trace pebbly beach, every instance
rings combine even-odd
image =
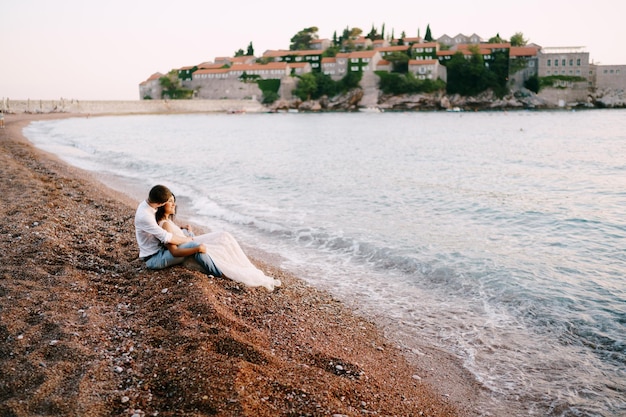
[[[5,244],[0,263],[0,414],[15,416],[48,415],[71,416],[210,416],[475,416],[478,403],[483,400],[479,383],[451,356],[424,343],[419,356],[408,355],[367,318],[359,316],[329,294],[282,270],[272,260],[253,256],[253,263],[284,283],[276,292],[247,287],[227,279],[210,278],[198,271],[181,265],[160,271],[149,271],[138,257],[133,226],[135,206],[145,195],[130,196],[108,188],[92,175],[32,146],[22,135],[22,129],[33,120],[86,116],[78,113],[6,113],[4,129],[0,129],[0,188],[6,220],[0,227]]]

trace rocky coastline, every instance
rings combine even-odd
[[[569,91],[552,88],[538,94],[526,89],[522,89],[501,98],[496,97],[492,92],[488,91],[476,96],[467,97],[458,95],[447,95],[443,93],[402,95],[386,95],[379,92],[373,92],[378,97],[374,104],[364,105],[362,101],[365,96],[372,93],[360,88],[333,98],[323,97],[318,100],[301,101],[297,99],[289,100],[279,100],[269,107],[271,111],[282,111],[295,110],[308,112],[331,111],[353,111],[366,110],[389,111],[484,111],[507,110],[546,110],[571,109],[626,108],[626,92],[622,90],[609,90],[577,92],[573,95]],[[563,99],[554,98],[563,96]]]

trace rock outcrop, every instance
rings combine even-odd
[[[390,95],[382,94],[377,88],[375,93],[371,88],[365,89],[359,88],[342,95],[330,98],[325,96],[317,100],[281,100],[275,103],[269,110],[274,111],[296,109],[300,111],[351,111],[376,109],[382,111],[462,111],[538,109],[579,108],[626,108],[626,95],[624,90],[607,90],[578,94],[573,97],[565,91],[560,95],[553,92],[538,94],[526,89],[521,89],[513,92],[504,97],[497,97],[492,91],[487,91],[475,96],[447,95],[443,93]],[[378,100],[374,103],[371,96],[377,94]]]

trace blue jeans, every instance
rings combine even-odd
[[[185,259],[185,257],[174,257],[167,248],[162,248],[161,250],[146,260],[146,264],[149,269],[154,269],[156,270],[165,268],[182,263]],[[223,274],[219,268],[214,263],[210,256],[205,253],[197,253],[192,255],[198,263],[208,275],[212,275],[216,277],[221,277]],[[188,242],[178,246],[181,248],[191,248],[199,246],[199,244],[195,242]]]

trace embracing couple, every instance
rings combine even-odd
[[[271,291],[276,287],[282,285],[280,281],[266,275],[252,264],[234,238],[227,232],[216,232],[195,236],[192,231],[190,226],[179,227],[173,220],[176,212],[176,200],[174,195],[166,186],[156,185],[150,190],[148,199],[141,202],[137,209],[135,217],[135,227],[136,237],[139,248],[139,256],[146,264],[149,269],[161,269],[174,265],[181,264],[187,257],[193,257],[208,276],[225,277],[250,286],[262,286]]]

